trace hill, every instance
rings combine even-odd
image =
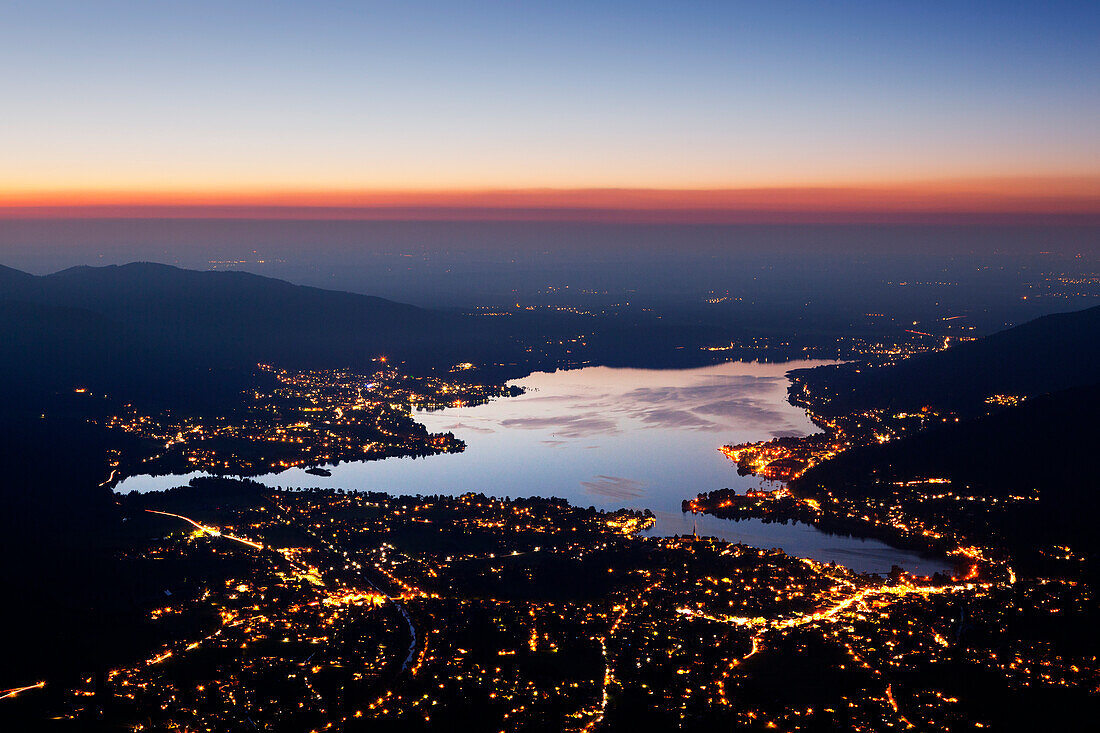
[[[826,415],[842,415],[875,408],[912,411],[928,404],[972,416],[984,411],[984,399],[996,394],[1024,396],[1034,396],[1094,383],[1100,380],[1100,306],[1076,312],[1049,315],[971,342],[962,343],[946,350],[915,356],[890,366],[874,367],[856,364],[797,371],[792,374],[816,395],[825,399],[825,403],[814,410]]]
[[[0,411],[20,404],[32,412],[51,394],[79,386],[126,401],[215,407],[247,386],[257,362],[295,369],[348,368],[371,372],[373,359],[383,354],[413,372],[444,371],[462,361],[477,364],[479,370],[466,376],[483,381],[501,381],[537,370],[589,363],[638,367],[697,366],[712,360],[698,345],[728,341],[732,331],[684,318],[662,316],[647,309],[581,314],[562,309],[510,309],[500,317],[425,309],[372,296],[309,287],[242,272],[186,270],[162,264],[136,263],[121,266],[77,267],[42,277],[0,267],[0,397],[7,396]]]
[[[256,363],[269,362],[296,368],[329,367],[369,367],[371,359],[383,354],[416,366],[443,365],[509,351],[496,332],[457,314],[429,311],[375,297],[301,286],[245,273],[190,271],[159,264],[136,263],[124,266],[78,267],[38,278],[9,268],[0,269],[0,379],[9,388],[18,385],[18,397],[31,404],[54,391],[83,387],[127,399],[217,400],[240,389]]]
[[[1067,545],[1090,554],[1100,550],[1100,543],[1093,525],[1100,506],[1100,495],[1092,478],[1097,444],[1096,417],[1100,412],[1100,383],[1044,395],[984,417],[952,423],[889,442],[851,449],[807,471],[793,486],[797,493],[813,495],[825,493],[840,497],[876,499],[918,490],[904,485],[932,478],[948,480],[935,493],[949,492],[960,497],[981,497],[997,501],[952,500],[955,527],[973,536],[996,536],[1002,544],[1028,555],[1054,545]],[[944,511],[934,502],[927,502],[927,512]]]

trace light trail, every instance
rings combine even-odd
[[[0,691],[0,699],[11,698],[15,697],[21,693],[35,689],[42,689],[46,684],[45,680],[31,685]]]
[[[751,637],[751,649],[749,653],[739,658],[734,658],[723,672],[717,682],[717,688],[720,700],[723,705],[729,706],[730,704],[725,686],[725,682],[734,670],[748,659],[757,654],[762,648],[761,641],[764,631],[759,631]]]
[[[905,585],[869,587],[856,592],[838,601],[828,608],[783,619],[770,619],[763,617],[717,616],[688,608],[679,608],[677,612],[684,616],[744,627],[784,629],[805,625],[820,621],[832,621],[857,604],[878,596],[901,596],[916,594],[924,596],[979,587],[988,587],[993,584],[960,583],[956,585],[934,586],[921,586]]]
[[[601,699],[592,719],[581,729],[583,733],[590,733],[596,729],[604,719],[609,701],[609,686],[615,681],[607,649],[606,638],[597,636],[604,662],[604,672],[601,690]]]
[[[235,541],[258,550],[262,550],[264,545],[252,541],[229,534],[223,533],[215,527],[204,525],[194,520],[182,515],[156,510],[146,509],[145,512],[172,517],[189,523],[198,529],[214,537],[223,537],[227,539]]]
[[[912,722],[907,719],[901,712],[892,691],[892,685],[888,684],[885,689],[885,695],[888,703],[899,720],[904,724],[907,729],[911,729],[915,727]]]
[[[358,562],[354,562],[360,576],[376,593],[384,597],[399,611],[407,626],[411,638],[407,653],[400,669],[401,673],[409,670],[417,654],[418,636],[415,624],[402,602],[403,596],[394,596],[386,592],[367,577],[367,571]],[[410,598],[426,596],[420,589],[409,585],[387,571],[382,567],[380,562],[375,562],[372,567],[407,592]],[[315,538],[335,554],[350,560],[349,553],[336,547],[332,542],[322,537],[306,525],[299,525],[299,529]],[[282,514],[289,525],[294,526],[291,510],[276,500],[271,500],[271,504]]]
[[[842,599],[825,609],[784,619],[770,619],[763,617],[715,616],[687,608],[678,608],[678,613],[691,619],[700,619],[742,627],[749,627],[757,629],[751,638],[751,650],[743,657],[733,659],[716,682],[721,704],[730,705],[725,683],[735,669],[762,649],[762,640],[767,631],[786,629],[822,621],[834,621],[854,606],[873,597],[902,596],[916,594],[926,597],[933,594],[974,588],[976,584],[968,583],[935,587],[906,585],[869,587],[858,591]],[[893,694],[892,685],[888,683],[885,688],[884,696],[886,702],[907,730],[917,727],[901,711]],[[856,662],[881,677],[883,672],[870,666],[845,643],[846,648]],[[936,633],[935,640],[944,646],[948,643]],[[979,587],[988,587],[994,584],[985,584]]]
[[[601,652],[604,662],[604,672],[601,689],[601,696],[599,704],[593,712],[587,713],[593,716],[586,725],[581,728],[581,733],[591,733],[597,729],[604,720],[610,699],[610,686],[617,681],[614,674],[614,666],[612,658],[608,651],[607,641],[615,635],[622,623],[637,604],[644,603],[643,598],[661,584],[663,580],[659,579],[644,589],[628,603],[613,607],[613,611],[618,610],[619,614],[613,622],[605,635],[593,638],[600,644]]]

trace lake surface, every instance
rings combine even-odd
[[[697,533],[765,548],[780,547],[790,554],[839,563],[860,571],[887,572],[894,563],[919,574],[952,570],[949,563],[889,547],[880,541],[830,535],[805,524],[767,524],[757,520],[736,522],[680,512],[680,502],[701,492],[725,487],[743,489],[769,483],[736,474],[735,465],[719,452],[720,445],[788,435],[804,435],[817,430],[802,411],[786,402],[787,371],[825,362],[798,361],[779,364],[732,362],[695,369],[651,370],[598,367],[534,374],[515,382],[527,390],[526,394],[478,406],[417,413],[417,419],[434,432],[452,432],[468,444],[464,453],[329,465],[331,477],[313,476],[298,468],[255,478],[269,486],[322,487],[383,491],[396,494],[457,494],[474,491],[496,496],[558,496],[580,506],[650,508],[658,519],[650,534],[665,535]],[[119,483],[116,492],[157,490],[183,484],[191,476],[161,477],[134,476]]]

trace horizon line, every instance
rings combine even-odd
[[[127,219],[285,219],[471,221],[555,221],[687,223],[809,222],[887,222],[944,220],[1035,221],[1100,221],[1100,176],[1096,177],[983,179],[864,185],[677,189],[613,187],[601,188],[427,189],[383,190],[379,189],[87,190],[0,191],[0,219],[122,218]]]
[[[370,208],[340,207],[253,207],[109,206],[74,207],[0,207],[0,221],[89,221],[93,220],[140,221],[316,221],[349,222],[562,223],[658,225],[794,225],[959,224],[1078,226],[1100,226],[1100,211],[1050,211],[1034,210],[1012,211],[950,210],[760,210],[540,208],[535,209],[439,207]]]

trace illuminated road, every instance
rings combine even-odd
[[[290,510],[277,501],[270,502],[280,511],[289,525],[297,527],[301,531],[313,537],[337,555],[341,556],[356,567],[363,581],[378,594],[383,596],[399,611],[407,626],[410,637],[410,643],[407,654],[399,671],[404,673],[411,665],[416,655],[418,643],[418,636],[416,627],[399,596],[395,597],[382,589],[367,576],[367,571],[361,563],[352,559],[349,552],[336,546],[333,542],[319,535],[308,526],[294,522]],[[374,563],[375,569],[395,583],[406,588],[412,595],[418,595],[422,593],[419,589],[409,586],[385,571],[378,563]],[[375,550],[380,552],[382,548]]]
[[[587,714],[592,716],[588,723],[581,728],[581,733],[591,733],[599,727],[605,718],[610,699],[610,686],[617,682],[614,672],[614,661],[608,650],[607,641],[616,635],[620,627],[637,605],[646,603],[643,599],[663,582],[659,579],[642,590],[627,602],[613,607],[612,611],[620,611],[604,635],[593,638],[600,644],[602,657],[604,662],[604,672],[602,680],[600,699],[595,709]]]
[[[823,609],[782,619],[770,619],[763,617],[717,616],[686,608],[679,608],[678,613],[692,619],[702,619],[756,630],[751,638],[752,646],[748,654],[731,662],[718,681],[718,691],[723,704],[729,704],[725,684],[731,673],[746,660],[760,652],[763,647],[763,637],[771,630],[781,630],[821,622],[835,622],[842,618],[846,612],[871,599],[882,599],[917,594],[925,597],[933,594],[990,587],[995,584],[977,584],[963,582],[952,585],[936,586],[916,586],[909,584],[873,586],[861,589],[842,598]],[[916,727],[901,711],[893,693],[892,685],[887,682],[884,692],[886,702],[907,730]],[[849,646],[848,651],[860,665],[882,677],[882,672],[870,666],[856,655]]]
[[[46,684],[43,680],[35,684],[1,691],[0,692],[0,699],[11,698],[15,697],[21,693],[31,690],[43,688]]]
[[[222,537],[226,539],[232,540],[258,550],[263,549],[263,545],[249,540],[232,535],[223,533],[217,528],[205,525],[187,517],[177,514],[156,510],[146,509],[145,512],[171,517],[185,521],[189,523],[198,529],[214,537]]]
[[[977,585],[970,583],[938,586],[915,586],[911,585],[879,586],[865,588],[845,597],[824,609],[783,619],[770,619],[762,617],[717,616],[686,608],[677,609],[679,613],[690,618],[699,618],[711,621],[745,627],[784,629],[805,625],[820,621],[834,621],[844,613],[856,605],[871,598],[915,594],[925,596],[947,592],[972,589],[976,587],[989,587],[990,584]]]

